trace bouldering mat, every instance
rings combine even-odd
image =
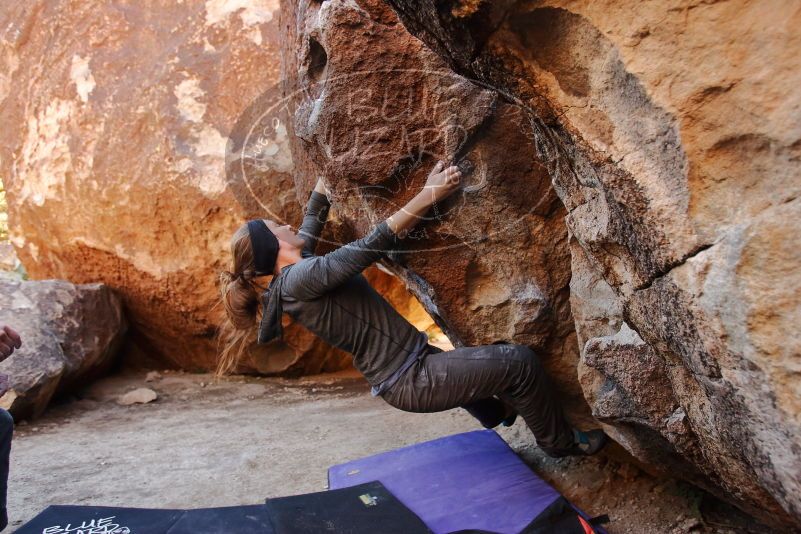
[[[396,497],[421,519],[435,534],[444,534],[459,531],[481,531],[505,534],[518,534],[531,531],[536,519],[540,519],[556,510],[561,510],[559,501],[564,499],[557,491],[537,476],[493,430],[480,430],[445,437],[333,466],[329,470],[329,487],[333,490],[378,480]],[[587,515],[576,510],[585,520]],[[597,526],[595,532],[605,532]]]
[[[431,532],[420,519],[387,490],[380,482],[372,481],[337,490],[269,499],[266,503],[276,534],[317,534],[321,532],[348,534],[427,534]]]
[[[203,509],[187,510],[166,533],[169,534],[273,534],[273,530],[266,505],[250,505],[248,506],[237,506]]]
[[[42,512],[15,532],[19,534],[165,534],[185,512],[184,510],[127,508],[89,506],[67,506],[56,505],[48,507]]]
[[[85,506],[51,506],[15,532],[22,534],[233,534],[274,534],[266,506],[254,505],[188,510],[128,508]]]
[[[84,506],[50,506],[16,532],[23,534],[311,534],[321,532],[357,534],[430,534],[424,523],[399,501],[379,482],[370,482],[339,490],[270,499],[266,504],[190,510],[127,508]]]

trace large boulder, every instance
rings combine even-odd
[[[801,142],[801,74],[799,12],[790,2],[770,8],[741,1],[684,6],[669,2],[481,2],[387,0],[403,24],[377,0],[284,2],[285,77],[295,165],[326,176],[343,215],[361,233],[415,193],[435,158],[470,156],[478,166],[470,187],[441,207],[403,254],[390,257],[392,268],[403,275],[457,345],[507,339],[538,348],[564,393],[580,402],[570,410],[574,417],[590,411],[619,443],[655,471],[681,476],[778,525],[801,527],[801,415],[797,385],[801,338],[792,332],[801,317],[798,159]]]
[[[217,272],[229,268],[229,236],[247,218],[268,216],[297,226],[308,192],[295,193],[292,157],[281,130],[262,140],[258,156],[273,164],[249,167],[247,177],[226,171],[226,164],[236,169],[239,162],[233,146],[255,103],[279,81],[278,3],[270,0],[173,2],[168,0],[124,5],[37,0],[6,5],[0,12],[0,123],[11,126],[0,131],[0,172],[8,194],[10,238],[31,278],[62,278],[78,283],[102,281],[121,295],[132,325],[135,362],[193,369],[214,369],[217,350],[216,332],[223,311],[218,302]],[[350,365],[350,358],[294,324],[286,329],[286,340],[261,347],[251,345],[240,371],[262,373],[301,373],[337,370]]]
[[[283,2],[281,13],[287,46],[283,50],[285,106],[280,109],[288,123],[299,191],[307,191],[314,184],[305,177],[324,176],[339,217],[353,230],[349,237],[362,235],[419,191],[436,160],[467,157],[476,167],[466,188],[432,211],[429,219],[405,239],[405,247],[386,265],[402,277],[456,346],[502,341],[523,343],[538,350],[575,414],[588,414],[575,373],[578,357],[576,336],[569,310],[570,257],[563,209],[545,167],[537,161],[534,140],[524,132],[528,116],[517,106],[451,72],[444,62],[404,29],[391,9],[380,2],[323,1]]]
[[[90,4],[47,0],[12,4],[0,11],[1,41],[0,121],[10,125],[0,135],[2,173],[8,201],[10,238],[32,279],[59,278],[77,282],[104,282],[122,295],[141,354],[150,355],[164,363],[192,369],[211,369],[215,361],[215,331],[220,319],[216,273],[227,267],[228,239],[236,227],[259,210],[238,202],[225,179],[224,166],[227,133],[248,103],[277,80],[279,68],[271,2],[150,2],[118,6],[112,3]],[[289,173],[265,175],[262,193],[276,212],[292,218],[298,210]]]
[[[122,343],[127,327],[120,300],[108,287],[102,284],[74,285],[68,282],[55,280],[30,282],[0,272],[0,298],[4,304],[0,309],[0,326],[9,325],[21,334],[23,341],[22,347],[0,364],[0,373],[10,375],[10,388],[0,399],[0,406],[10,411],[17,420],[38,417],[46,407],[53,396],[70,391],[101,375],[110,367]]]

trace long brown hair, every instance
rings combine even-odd
[[[220,272],[220,281],[221,301],[225,310],[225,316],[218,333],[218,341],[221,346],[216,373],[219,376],[234,372],[245,350],[254,337],[260,312],[258,287],[252,282],[255,275],[253,255],[247,225],[242,225],[231,237],[232,270]]]

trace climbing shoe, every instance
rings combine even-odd
[[[573,429],[574,442],[572,447],[563,449],[550,448],[542,447],[543,451],[551,457],[558,458],[569,456],[587,456],[594,455],[606,445],[607,441],[607,435],[600,429],[596,429],[585,432],[575,429]]]

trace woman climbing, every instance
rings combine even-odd
[[[525,345],[496,344],[443,351],[429,344],[426,334],[417,330],[368,284],[361,272],[379,259],[383,251],[392,250],[434,203],[442,201],[459,187],[461,172],[457,166],[446,167],[440,160],[429,174],[425,186],[408,204],[374,228],[369,235],[319,257],[314,252],[330,206],[323,183],[319,180],[311,195],[298,234],[269,220],[252,220],[238,229],[232,237],[233,270],[221,274],[221,290],[228,323],[223,327],[224,345],[217,371],[222,374],[233,371],[257,322],[259,344],[282,335],[281,317],[283,312],[330,344],[354,355],[354,365],[372,386],[372,392],[396,408],[412,412],[437,412],[463,406],[487,428],[514,422],[515,413],[520,414],[547,455],[558,456],[595,454],[607,441],[601,429],[584,432],[571,428],[557,403],[538,357]]]

